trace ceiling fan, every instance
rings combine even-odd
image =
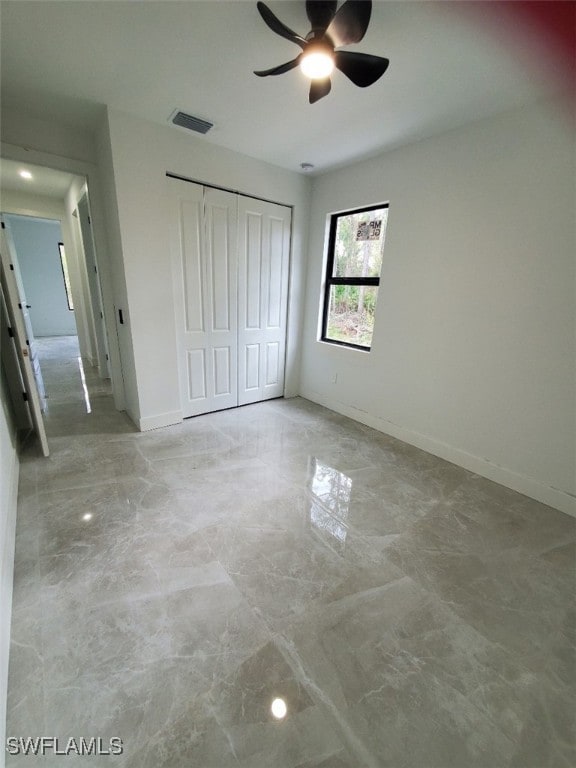
[[[383,75],[389,64],[389,59],[362,53],[337,50],[342,46],[362,41],[370,20],[372,5],[371,0],[347,0],[337,9],[337,0],[306,0],[306,12],[312,28],[304,38],[283,24],[263,2],[256,3],[260,14],[269,28],[278,35],[295,43],[303,49],[295,59],[270,69],[253,72],[258,76],[280,75],[299,66],[305,75],[311,79],[309,102],[314,103],[329,93],[331,89],[330,75],[335,66],[358,87],[369,87]]]

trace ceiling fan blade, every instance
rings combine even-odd
[[[335,66],[355,84],[360,87],[366,87],[371,85],[379,79],[387,69],[389,64],[388,59],[367,54],[351,52],[337,51],[335,54]]]
[[[372,4],[371,0],[347,0],[338,10],[327,29],[326,33],[331,39],[336,47],[338,47],[361,41],[365,34],[371,17]]]
[[[331,22],[336,12],[337,4],[337,0],[306,0],[306,12],[313,30],[321,30],[323,33]]]
[[[329,77],[325,77],[327,78],[312,80],[311,83],[309,97],[309,103],[312,104],[327,95],[331,89],[331,82]]]
[[[283,64],[267,70],[259,71],[254,71],[254,74],[260,77],[263,77],[273,75],[279,75],[289,71],[294,68],[297,67],[300,61],[302,54],[290,61]]]
[[[268,7],[262,2],[260,1],[256,4],[261,16],[269,28],[277,34],[297,44],[302,48],[304,48],[306,44],[306,40],[282,23]]]

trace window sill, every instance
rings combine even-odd
[[[334,341],[325,339],[317,339],[317,342],[333,349],[345,350],[353,352],[358,352],[364,354],[370,354],[372,348],[366,348],[358,346],[354,346],[343,342]]]

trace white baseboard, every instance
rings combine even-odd
[[[183,416],[181,411],[174,411],[153,416],[140,418],[137,422],[140,431],[148,431],[181,423],[183,420]]]
[[[476,456],[432,438],[327,397],[313,390],[302,390],[301,396],[339,413],[446,460],[493,481],[570,515],[576,517],[576,498],[568,493],[544,484],[534,479]]]

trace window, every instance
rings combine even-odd
[[[62,271],[68,306],[69,310],[73,310],[74,309],[69,275],[65,252],[63,243],[59,243],[58,246],[60,257]]]
[[[328,253],[321,340],[370,351],[388,216],[388,204],[379,204],[367,208],[339,213],[332,215],[330,225]]]

